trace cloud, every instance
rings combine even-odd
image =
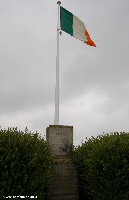
[[[63,32],[60,38],[60,124],[74,125],[75,135],[74,140],[77,145],[86,137],[112,131],[128,131],[129,99],[129,81],[128,79],[129,71],[128,67],[129,63],[128,59],[129,55],[129,40],[128,42],[129,29],[128,25],[129,19],[129,14],[128,10],[129,4],[129,0],[105,1],[100,0],[87,2],[83,0],[80,2],[76,0],[74,2],[66,0],[61,5],[73,13],[85,22],[87,28],[92,38],[97,45],[97,48],[90,47]],[[17,126],[23,130],[26,126],[33,131],[37,130],[44,136],[46,127],[54,123],[54,118],[56,62],[56,50],[57,8],[57,3],[51,0],[47,1],[31,1],[1,0],[0,3],[0,124],[5,127],[11,126]]]

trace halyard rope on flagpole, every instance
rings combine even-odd
[[[59,35],[61,35],[60,22],[60,6],[61,2],[59,1],[57,2],[58,6],[58,17],[57,32],[57,49],[56,64],[56,80],[55,95],[55,114],[54,125],[59,125]]]

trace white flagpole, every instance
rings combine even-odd
[[[55,95],[55,114],[54,125],[59,125],[59,34],[61,34],[60,25],[60,6],[61,2],[59,1],[57,2],[58,6],[58,17],[57,32],[57,49],[56,64],[56,80]]]

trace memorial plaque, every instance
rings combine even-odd
[[[70,152],[72,148],[73,142],[73,126],[69,126],[55,125],[50,125],[46,130],[46,139],[52,150],[54,155],[68,155]]]

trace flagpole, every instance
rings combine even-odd
[[[61,34],[60,25],[60,6],[61,2],[59,1],[57,2],[58,6],[58,17],[57,32],[57,49],[56,64],[56,80],[55,95],[55,114],[54,125],[59,125],[59,35]]]

